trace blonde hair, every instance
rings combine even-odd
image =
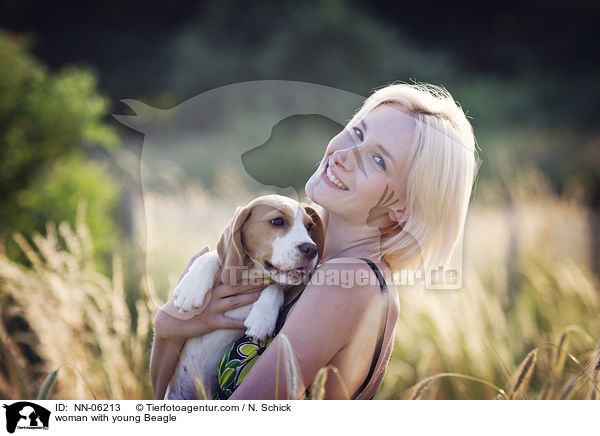
[[[382,104],[397,103],[415,119],[415,132],[409,155],[409,168],[405,196],[408,217],[400,232],[382,240],[379,254],[395,272],[403,268],[422,268],[426,271],[440,266],[447,267],[454,249],[461,238],[477,167],[477,152],[473,130],[463,111],[448,91],[443,88],[427,84],[407,84],[401,83],[387,86],[377,90],[369,96],[348,125],[352,125],[365,117],[367,113]]]

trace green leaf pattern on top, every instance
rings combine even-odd
[[[245,378],[260,356],[271,342],[274,338],[269,338],[260,342],[255,342],[249,336],[244,336],[231,345],[226,351],[221,360],[218,369],[218,387],[212,399],[228,399]]]

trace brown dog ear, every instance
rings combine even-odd
[[[318,250],[318,258],[319,262],[322,261],[323,254],[324,250],[325,238],[325,231],[323,223],[321,218],[314,208],[303,204],[304,209],[308,215],[312,218],[314,224],[311,229],[309,233],[311,237],[317,246]]]
[[[221,283],[231,285],[237,283],[241,279],[242,271],[248,268],[247,263],[249,259],[245,252],[242,241],[242,228],[245,222],[249,217],[252,208],[247,206],[237,208],[233,218],[228,223],[218,240],[216,248],[219,262],[221,266]]]

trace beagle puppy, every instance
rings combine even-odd
[[[226,312],[226,316],[243,320],[247,335],[260,342],[272,335],[284,297],[283,293],[286,286],[306,283],[322,255],[324,242],[324,229],[321,219],[315,210],[286,197],[274,194],[257,198],[244,207],[238,208],[218,240],[216,249],[196,259],[174,291],[174,303],[178,310],[185,312],[201,306],[207,294],[218,281],[227,284],[235,284],[258,275],[269,285],[262,292],[258,300],[252,304]],[[195,379],[200,379],[209,399],[216,389],[218,363],[229,345],[241,336],[240,330],[225,329],[187,340],[165,395],[165,399],[198,399]]]

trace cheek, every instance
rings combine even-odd
[[[253,223],[246,226],[245,225],[243,237],[244,248],[249,256],[250,256],[257,260],[262,261],[270,259],[272,255],[272,242],[278,235],[279,231],[275,228],[263,223]]]
[[[383,197],[387,198],[390,196],[392,188],[389,184],[387,178],[378,173],[374,173],[367,171],[367,178],[361,178],[361,181],[357,185],[357,195],[361,203],[368,207],[374,207]]]

